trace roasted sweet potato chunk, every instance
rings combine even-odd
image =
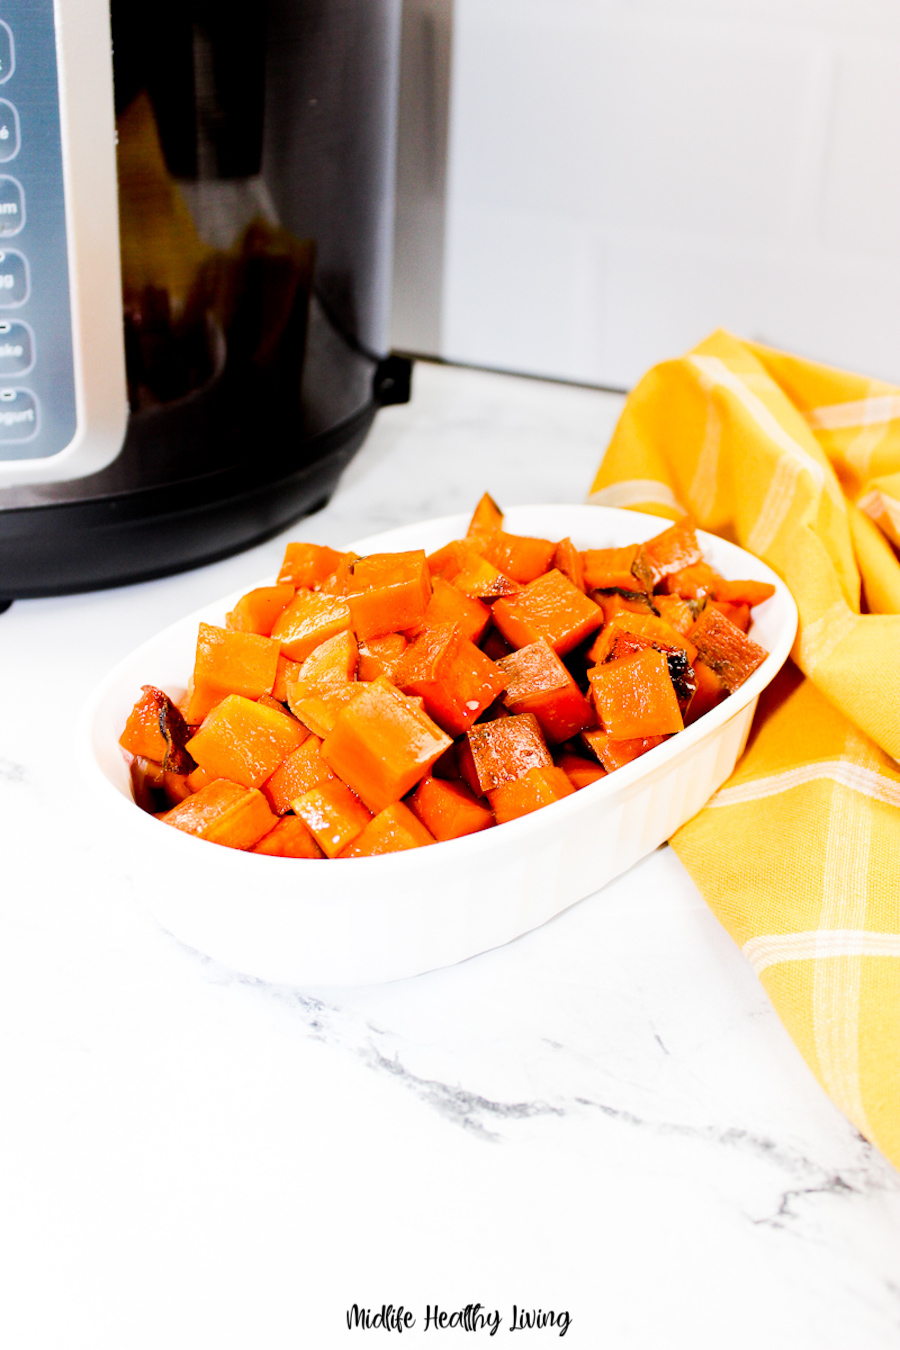
[[[271,636],[272,627],[294,597],[296,589],[291,585],[277,585],[273,587],[257,588],[244,595],[226,617],[226,626],[229,630],[250,632],[265,636]]]
[[[583,552],[584,580],[586,589],[590,591],[594,590],[623,589],[627,591],[636,591],[641,589],[633,569],[638,556],[640,545],[634,544],[625,547],[587,550]]]
[[[422,698],[428,715],[450,735],[455,736],[467,730],[507,685],[507,675],[462,633],[455,624],[426,628],[407,649],[395,672],[394,682],[405,692]]]
[[[410,807],[436,840],[443,841],[477,832],[494,825],[493,813],[482,805],[465,785],[460,782],[448,781],[428,775],[421,782],[409,800]]]
[[[357,559],[351,566],[347,594],[354,630],[361,641],[386,634],[417,627],[422,621],[431,596],[431,580],[424,550],[392,554],[375,554]]]
[[[370,639],[359,646],[358,669],[358,680],[370,682],[382,675],[393,681],[397,667],[408,644],[407,638],[401,633],[393,633]]]
[[[302,662],[323,642],[351,627],[351,610],[343,597],[301,589],[273,626],[272,637],[279,645],[282,654],[292,660]]]
[[[205,786],[159,818],[167,824],[205,840],[241,850],[250,849],[276,825],[278,819],[273,816],[263,795],[257,789],[250,789],[225,779],[218,779]]]
[[[287,815],[280,819],[272,830],[267,834],[253,847],[252,852],[274,856],[294,858],[321,859],[325,856],[312,835],[307,825],[299,816]]]
[[[334,858],[356,838],[372,818],[372,814],[346,785],[335,778],[318,784],[292,804],[295,814],[303,820],[318,845],[328,858]]]
[[[518,591],[518,584],[504,574],[471,546],[478,540],[463,541],[454,541],[428,557],[428,565],[432,577],[441,576],[471,598],[484,600],[511,595]]]
[[[572,794],[576,790],[563,769],[552,765],[532,768],[517,779],[505,783],[487,793],[498,824],[523,816]]]
[[[306,738],[306,729],[281,709],[275,710],[238,695],[228,695],[208,716],[188,745],[191,754],[200,766],[213,778],[226,778],[248,788],[258,788],[275,770]]]
[[[398,801],[385,808],[371,819],[356,838],[344,849],[340,856],[344,858],[374,856],[408,850],[435,843],[434,838],[424,825],[403,802]]]
[[[511,598],[498,600],[493,607],[493,621],[512,647],[518,648],[543,639],[561,656],[567,654],[601,625],[604,617],[600,608],[577,588],[566,576],[554,569],[523,588],[521,592]]]
[[[729,693],[733,692],[766,660],[767,652],[752,640],[716,609],[708,605],[704,610],[690,632],[690,636],[704,662],[719,676]]]
[[[377,812],[407,794],[428,771],[436,760],[452,745],[452,739],[424,712],[419,701],[403,694],[383,676],[361,689],[359,694],[338,716],[333,729],[322,743],[322,754],[331,769],[352,788],[372,811]]]
[[[566,752],[559,755],[556,760],[557,766],[564,771],[575,788],[579,790],[605,777],[607,771],[595,761],[570,752]]]
[[[683,720],[664,653],[648,648],[635,654],[594,667],[588,673],[595,705],[604,731],[617,740],[672,734],[683,729]]]
[[[583,740],[595,754],[605,770],[611,772],[631,762],[662,743],[668,738],[662,735],[615,740],[606,733],[598,730],[583,732]]]
[[[510,680],[502,696],[505,706],[513,713],[533,713],[548,744],[559,744],[595,723],[594,712],[571,673],[544,639],[519,649],[497,663],[499,668]]]
[[[129,716],[119,744],[129,753],[158,763],[165,771],[181,774],[190,773],[195,766],[194,761],[185,748],[190,735],[190,730],[182,714],[167,695],[153,686],[145,684],[142,688],[142,695]]]
[[[272,810],[281,816],[290,810],[292,801],[302,796],[320,782],[333,779],[334,775],[320,753],[322,741],[318,736],[309,735],[298,748],[289,755],[263,784],[262,789]]]
[[[338,566],[348,555],[325,546],[308,543],[288,543],[283,562],[278,578],[278,585],[288,585],[298,588],[312,589],[325,581],[333,575]]]
[[[214,706],[231,693],[254,699],[263,693],[271,693],[276,676],[279,650],[279,642],[253,633],[232,631],[200,623],[195,664],[186,704],[185,719],[191,725],[199,724]]]
[[[527,584],[545,573],[551,565],[557,545],[552,541],[540,538],[514,535],[498,530],[484,539],[483,556],[501,572],[517,583]]]
[[[456,586],[448,582],[444,577],[437,575],[432,580],[432,593],[422,623],[422,627],[433,627],[448,623],[456,623],[463,634],[473,642],[478,643],[486,631],[491,618],[490,608],[479,600],[466,595]]]
[[[467,531],[467,538],[485,539],[503,527],[503,513],[497,504],[488,493],[484,493],[476,506]]]
[[[483,795],[521,776],[533,768],[550,768],[553,763],[536,718],[531,713],[524,713],[477,725],[468,731],[467,739],[476,778],[477,789]]]

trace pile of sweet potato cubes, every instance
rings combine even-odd
[[[683,519],[642,545],[579,551],[568,538],[560,542],[506,533],[500,508],[486,495],[477,506],[466,536],[427,556],[422,550],[362,557],[313,544],[289,544],[277,584],[248,592],[227,617],[225,629],[201,623],[193,674],[181,703],[146,685],[120,740],[130,758],[135,800],[170,826],[229,847],[291,858],[352,858],[394,852],[472,834],[554,803],[642,755],[695,720],[739,686],[767,655],[747,634],[751,608],[771,596],[773,587],[753,581],[726,581],[704,562],[691,522]]]

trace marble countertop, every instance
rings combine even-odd
[[[564,1343],[593,1350],[894,1347],[900,1344],[900,1177],[822,1094],[751,971],[667,847],[538,931],[459,966],[395,984],[337,992],[271,986],[233,973],[174,940],[136,905],[127,873],[109,862],[69,761],[69,727],[92,686],[124,653],[182,614],[278,567],[286,535],[235,558],[181,576],[104,593],[17,603],[0,619],[1,1077],[0,1343],[9,1350],[247,1350],[391,1344],[398,1331],[346,1326],[350,1308],[405,1307],[403,1345],[483,1344],[492,1325],[434,1321],[478,1303],[530,1347]],[[287,533],[334,545],[400,523],[470,509],[485,488],[503,504],[583,500],[622,402],[617,395],[420,363],[411,405],[385,410],[328,507]],[[534,1309],[559,1316],[543,1328],[523,1326]]]

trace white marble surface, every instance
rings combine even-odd
[[[537,932],[455,968],[383,987],[337,993],[270,986],[240,977],[175,942],[135,905],[128,875],[111,867],[72,770],[67,741],[73,717],[93,684],[118,658],[162,625],[277,566],[284,539],[191,574],[106,593],[15,604],[0,620],[0,1009],[0,1168],[0,1344],[7,1350],[246,1350],[391,1344],[396,1333],[345,1329],[350,1305],[404,1304],[418,1319],[401,1344],[484,1344],[488,1332],[424,1329],[427,1305],[452,1311],[476,1302],[500,1311],[505,1338],[514,1306],[570,1311],[566,1344],[579,1347],[839,1350],[900,1345],[900,1176],[856,1134],[813,1081],[751,972],[668,848]],[[333,544],[405,521],[469,508],[485,487],[504,503],[582,500],[620,405],[618,398],[584,390],[421,364],[412,405],[385,411],[328,508],[289,533]],[[522,1346],[556,1344],[558,1330],[522,1331]]]

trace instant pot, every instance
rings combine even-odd
[[[157,576],[224,556],[274,532],[326,501],[381,405],[409,397],[409,363],[387,355],[400,0],[104,0],[0,0],[0,600],[90,589]]]

